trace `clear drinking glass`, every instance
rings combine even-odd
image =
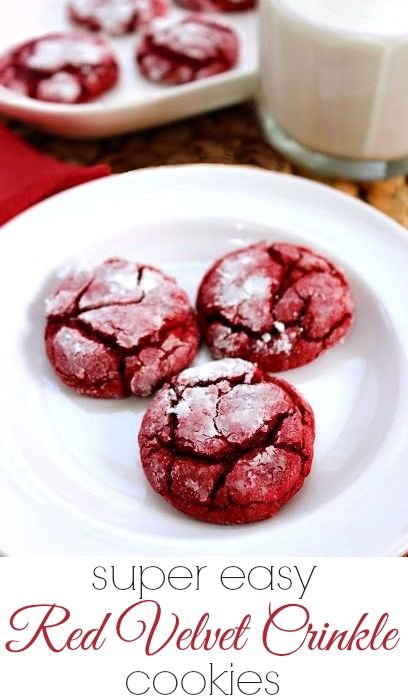
[[[352,179],[369,180],[382,179],[408,172],[408,0],[274,0],[261,0],[260,25],[261,72],[259,98],[259,113],[266,136],[270,143],[290,160],[317,173]]]

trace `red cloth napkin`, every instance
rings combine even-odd
[[[111,168],[106,164],[84,167],[60,162],[36,150],[0,123],[0,225],[32,205],[56,193],[93,179],[99,178],[111,174]]]

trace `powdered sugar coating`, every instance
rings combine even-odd
[[[179,383],[192,385],[205,382],[215,382],[221,379],[243,379],[243,382],[250,383],[254,375],[256,368],[245,360],[235,359],[237,360],[227,360],[210,362],[184,370],[179,376]]]
[[[49,334],[48,351],[52,351],[52,357],[54,365],[58,366],[58,373],[63,382],[75,389],[77,384],[87,385],[87,395],[110,398],[121,388],[117,358],[112,350],[96,341],[83,335],[80,331],[72,327],[62,326],[52,328]]]
[[[60,284],[56,292],[51,296],[46,299],[45,304],[46,316],[58,318],[61,317],[68,317],[76,312],[77,304],[77,299],[83,295],[94,278],[94,273],[92,269],[76,269],[70,268],[65,270]]]
[[[92,100],[116,84],[119,71],[118,65],[108,45],[102,37],[91,36],[87,34],[55,33],[44,36],[21,45],[10,51],[0,60],[0,83],[33,98],[53,102],[72,104]]]
[[[70,0],[68,4],[69,13],[73,21],[92,30],[103,31],[109,34],[118,36],[132,32],[148,24],[156,17],[163,16],[167,10],[167,0]]]
[[[263,450],[259,450],[252,454],[247,454],[240,458],[229,478],[229,494],[232,501],[240,505],[250,505],[254,497],[259,498],[272,505],[276,502],[276,489],[282,487],[286,490],[298,490],[299,482],[302,477],[302,460],[299,454],[288,452],[272,446],[268,446]]]
[[[203,279],[198,294],[197,307],[204,335],[214,357],[240,357],[254,362],[267,371],[285,370],[308,363],[343,338],[352,324],[354,307],[347,281],[343,273],[325,258],[304,247],[277,243],[273,244],[261,243],[230,253],[216,262]]]
[[[181,53],[188,58],[199,61],[206,60],[217,55],[219,44],[219,35],[211,29],[211,25],[190,20],[183,22],[181,30],[179,24],[171,24],[167,26],[159,26],[155,31],[154,36],[155,46],[166,49],[176,53]]]
[[[154,489],[173,505],[187,514],[202,520],[223,524],[243,523],[270,517],[299,490],[310,471],[313,454],[314,422],[311,408],[294,389],[284,381],[267,376],[252,364],[242,360],[225,359],[210,364],[187,370],[176,377],[158,393],[144,417],[139,436],[142,462],[147,477]]]
[[[34,44],[33,49],[27,56],[25,60],[25,65],[33,70],[51,72],[58,71],[68,64],[75,67],[79,67],[85,65],[93,66],[97,65],[105,59],[109,54],[107,48],[104,44],[90,40],[89,41],[83,36],[79,42],[78,37],[68,35],[64,37],[58,36],[46,38]]]
[[[148,269],[143,269],[140,274],[134,263],[121,259],[113,259],[109,263],[105,263],[93,270],[91,279],[79,300],[79,310],[89,310],[110,305],[136,302],[140,302],[144,294],[144,291],[141,286],[141,275],[148,271]],[[156,272],[157,276],[157,285],[161,284],[163,277],[160,272]],[[156,273],[152,269],[151,273]]]
[[[79,80],[74,76],[69,73],[61,71],[45,80],[41,80],[38,84],[38,94],[39,98],[45,101],[71,103],[76,102],[80,96],[81,92],[81,86]]]
[[[151,81],[169,84],[181,84],[220,73],[230,69],[235,65],[238,59],[239,46],[237,37],[232,29],[209,20],[197,17],[193,17],[163,25],[159,23],[147,31],[138,47],[137,60],[142,73]]]
[[[187,297],[174,280],[157,269],[120,259],[110,259],[94,269],[73,270],[63,280],[56,292],[46,303],[47,316],[46,339],[47,354],[55,370],[63,382],[80,393],[92,396],[121,397],[133,394],[140,396],[149,395],[167,379],[181,370],[191,362],[196,352],[199,339],[195,318]],[[105,381],[101,382],[101,370]]]

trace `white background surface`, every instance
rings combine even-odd
[[[408,239],[404,230],[371,208],[333,190],[301,179],[242,168],[198,166],[146,170],[90,183],[60,195],[30,210],[2,229],[0,237],[0,309],[4,337],[0,343],[0,548],[10,554],[37,554],[148,553],[193,555],[199,547],[201,553],[363,555],[400,553],[408,547],[407,487],[408,483],[406,415],[408,411],[407,364],[408,324],[406,317]],[[97,401],[78,396],[61,386],[48,364],[43,350],[44,299],[57,282],[56,271],[72,262],[99,261],[115,254],[154,264],[175,275],[193,299],[204,270],[223,252],[260,239],[303,243],[327,254],[347,270],[356,303],[356,323],[347,341],[309,365],[283,374],[308,398],[316,414],[316,454],[312,473],[302,490],[274,519],[251,526],[226,528],[198,523],[175,511],[150,490],[141,469],[136,441],[140,421],[149,400]],[[198,361],[209,359],[203,348]]]
[[[257,67],[256,12],[210,15],[218,21],[234,28],[238,33],[241,46],[241,58],[236,68],[224,74],[178,87],[161,86],[150,83],[140,75],[134,58],[139,35],[135,34],[129,36],[109,39],[118,56],[121,69],[121,78],[118,85],[93,103],[77,105],[59,105],[26,98],[0,86],[0,111],[30,122],[47,130],[67,136],[98,137],[147,127],[239,102],[251,97],[255,91]],[[15,0],[0,3],[0,46],[2,52],[14,45],[48,32],[76,29],[67,19],[64,0]],[[192,14],[179,9],[169,0],[171,11],[168,16],[175,20]]]
[[[146,657],[144,653],[144,638],[128,644],[119,641],[114,632],[115,622],[122,611],[139,600],[139,592],[108,589],[100,592],[92,589],[94,567],[115,565],[118,581],[124,586],[128,585],[132,565],[140,566],[140,557],[126,559],[113,558],[40,560],[4,559],[0,561],[0,637],[1,687],[7,696],[93,694],[100,696],[130,696],[125,686],[126,677],[135,670],[142,670],[151,675],[162,670],[170,670],[179,675],[194,669],[207,672],[211,661],[218,672],[234,667],[236,674],[251,669],[263,674],[272,669],[279,674],[280,696],[297,696],[305,694],[316,696],[355,696],[359,694],[405,696],[408,617],[406,598],[408,579],[408,563],[403,559],[303,559],[267,557],[250,560],[241,558],[207,559],[146,559],[142,565],[158,565],[166,571],[181,563],[188,566],[206,565],[200,590],[174,591],[167,585],[161,590],[145,594],[145,598],[160,602],[163,613],[158,634],[164,639],[173,625],[172,612],[176,612],[181,620],[180,629],[194,626],[205,611],[210,613],[209,629],[235,627],[246,613],[253,615],[247,644],[242,651],[178,652],[172,644],[158,656]],[[372,629],[384,611],[389,613],[388,627],[400,630],[400,642],[396,649],[388,652],[382,650],[361,652],[332,650],[325,652],[302,650],[289,657],[278,657],[268,654],[262,646],[261,633],[271,604],[273,610],[288,603],[300,603],[308,608],[313,626],[320,631],[326,621],[332,629],[351,631],[364,612],[370,613],[366,625]],[[27,630],[12,631],[8,622],[12,612],[26,604],[56,603],[69,608],[71,617],[66,625],[49,630],[56,647],[62,645],[69,632],[79,627],[86,629],[96,627],[108,611],[112,613],[112,622],[107,627],[105,644],[99,652],[50,653],[41,639],[30,651],[19,654],[6,653],[4,646],[8,640],[26,641],[34,628],[34,619],[40,612],[33,613]],[[317,567],[302,600],[297,583],[288,591],[276,589],[254,590],[246,584],[242,590],[228,591],[222,588],[219,579],[221,570],[232,564],[242,566],[247,574],[255,565],[280,567],[297,565],[302,575],[307,576],[315,563]],[[152,612],[148,610],[135,615],[126,627],[135,634],[142,627],[135,620],[143,617],[150,629]],[[251,576],[254,585],[267,586],[267,575],[259,569]],[[295,644],[281,634],[274,644],[286,650]],[[255,693],[253,687],[247,687],[247,693]],[[215,688],[213,696],[223,693]],[[156,696],[152,689],[147,696]],[[258,694],[266,694],[263,687]]]

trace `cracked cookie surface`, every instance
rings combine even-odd
[[[119,74],[119,66],[108,44],[102,36],[94,36],[84,33],[52,33],[20,45],[7,52],[0,60],[0,84],[27,97],[50,102],[75,104],[91,101],[117,84]]]
[[[144,27],[156,17],[164,16],[167,11],[167,0],[68,0],[68,12],[73,21],[92,31],[102,31],[115,36],[123,35]]]
[[[280,243],[270,244],[263,242],[233,252],[219,259],[206,274],[200,286],[197,302],[198,315],[205,339],[214,358],[237,357],[252,361],[268,372],[281,371],[301,366],[314,360],[322,353],[343,339],[352,325],[354,307],[348,283],[343,273],[325,258],[302,246]]]
[[[194,312],[184,291],[178,287],[175,280],[153,267],[119,259],[110,259],[95,268],[74,270],[66,276],[52,297],[47,300],[47,321],[45,337],[47,355],[56,373],[65,384],[81,394],[103,398],[119,398],[132,395],[148,396],[166,381],[189,365],[195,356],[200,340]]]
[[[185,370],[158,392],[144,417],[139,435],[139,443],[143,468],[152,488],[177,509],[196,519],[217,524],[243,524],[271,517],[300,490],[311,469],[315,433],[313,412],[308,404],[296,390],[285,381],[266,375],[253,364],[243,360],[229,358]]]
[[[235,65],[238,59],[239,51],[239,42],[235,31],[231,28],[198,16],[194,16],[166,25],[153,27],[146,32],[137,50],[137,62],[141,71],[146,78],[153,82],[175,85],[182,84],[214,75],[227,71]]]

